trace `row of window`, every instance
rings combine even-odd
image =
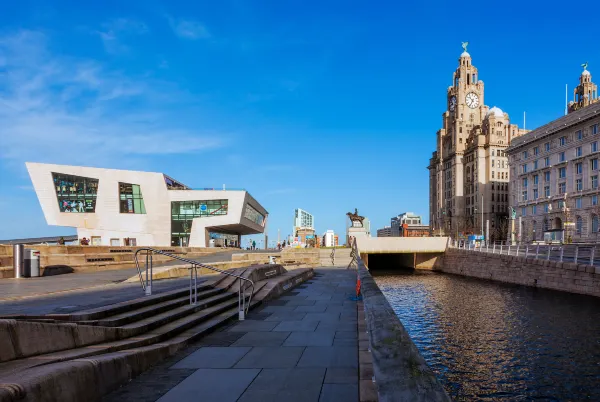
[[[599,130],[598,124],[597,123],[590,126],[589,129],[591,135],[598,134]],[[565,146],[568,141],[567,136],[563,136],[559,138],[559,146]],[[583,140],[583,130],[578,130],[575,134],[576,139],[579,141]],[[527,159],[530,155],[528,150],[522,151],[522,159]],[[549,152],[551,147],[549,142],[544,143],[544,148],[545,152]],[[539,154],[539,146],[535,146],[532,152],[534,157]],[[594,152],[596,151],[591,151]]]
[[[598,175],[590,176],[590,189],[598,189]],[[564,181],[557,184],[557,194],[566,194],[566,182]],[[584,191],[583,179],[575,179],[575,191]],[[528,190],[521,190],[521,201],[529,201],[528,194],[529,194]],[[547,198],[551,196],[550,189],[550,185],[545,185],[543,190],[544,192],[543,197]],[[533,199],[538,199],[539,197],[538,188],[533,188]]]
[[[533,171],[541,167],[551,167],[551,157],[547,155],[543,160],[543,166],[540,166],[539,162],[543,159],[539,159],[533,161]],[[557,154],[558,159],[557,163],[567,162],[566,156],[566,152],[564,151]],[[590,153],[595,153],[599,151],[598,145],[598,141],[593,141],[595,142],[590,143]],[[583,149],[581,146],[574,149],[574,158],[583,157]],[[521,164],[521,173],[528,173],[528,164]]]
[[[552,202],[539,205],[532,205],[528,207],[521,207],[521,216],[528,216],[527,212],[529,208],[530,215],[536,215],[538,212],[538,206],[545,213],[549,213],[553,211]],[[575,202],[574,205],[575,209],[581,209],[585,206],[598,206],[598,195],[593,195],[590,197],[583,197],[575,198]],[[557,205],[558,210],[563,210],[565,206],[565,202],[563,200],[559,200],[556,205]],[[585,202],[584,200],[590,200]]]

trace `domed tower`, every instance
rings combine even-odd
[[[584,69],[580,77],[580,83],[574,90],[574,101],[569,103],[569,112],[575,111],[587,106],[598,101],[598,94],[597,85],[592,82],[591,73],[587,69],[588,64],[587,62],[581,65]]]

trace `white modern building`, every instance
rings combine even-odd
[[[336,243],[335,242],[335,234],[333,230],[327,230],[323,235],[323,246],[326,247],[335,247]]]
[[[401,232],[401,228],[404,223],[409,226],[418,225],[422,225],[422,217],[411,212],[405,212],[391,218],[391,237],[399,237]]]
[[[313,215],[304,210],[297,208],[295,211],[294,221],[293,228],[293,236],[296,236],[297,229],[315,229]]]
[[[26,163],[27,168],[47,222],[50,225],[76,227],[79,239],[88,238],[91,245],[130,246],[183,246],[206,247],[210,245],[239,247],[241,235],[266,233],[268,213],[246,190],[232,190],[208,189],[194,190],[162,173],[144,172],[36,163]]]

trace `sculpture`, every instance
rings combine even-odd
[[[358,212],[356,207],[354,213],[348,212],[346,215],[348,216],[352,223],[352,227],[363,227],[363,220],[366,218],[358,215]]]
[[[587,70],[588,62],[586,62],[581,65],[583,67],[584,71]]]
[[[466,42],[462,42],[462,46],[464,50],[464,52],[467,52],[467,47],[469,43],[468,41]]]

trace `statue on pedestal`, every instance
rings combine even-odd
[[[363,227],[363,220],[366,218],[358,215],[358,212],[356,207],[354,213],[348,212],[346,215],[348,216],[352,223],[352,227]]]

